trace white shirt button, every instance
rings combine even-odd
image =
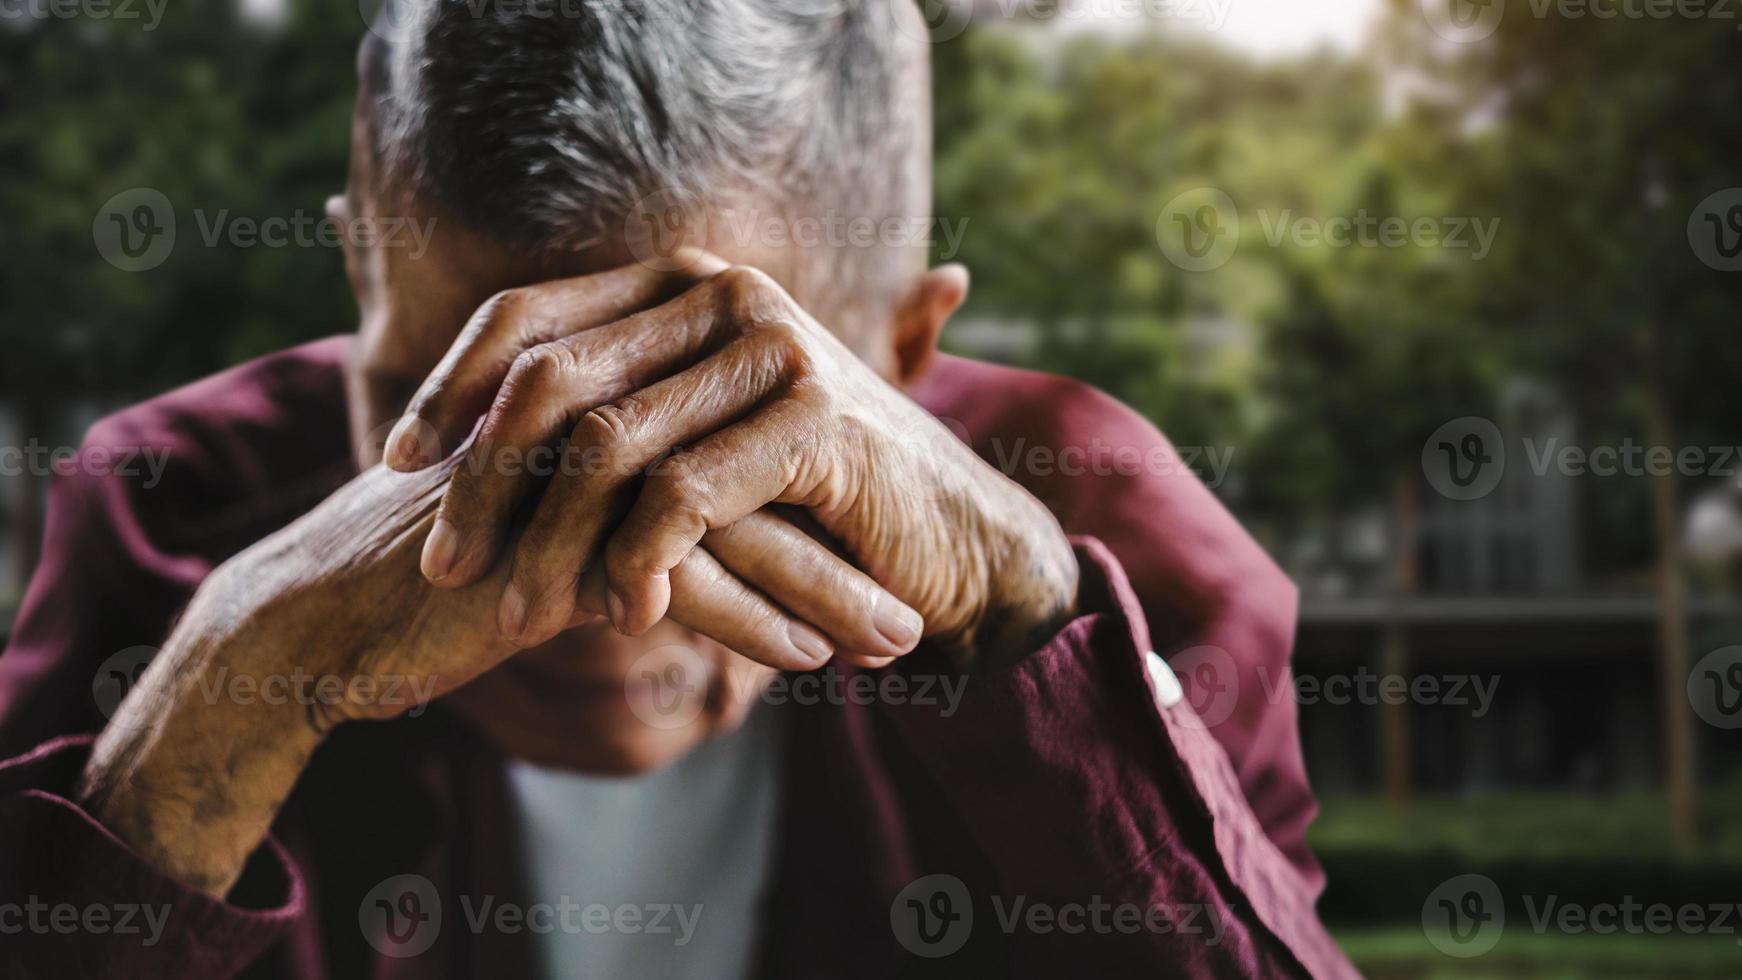
[[[1171,708],[1182,700],[1184,696],[1183,689],[1171,668],[1161,656],[1154,651],[1149,651],[1145,657],[1146,669],[1155,692],[1157,704],[1163,709]]]

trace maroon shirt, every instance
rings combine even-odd
[[[935,704],[785,704],[786,756],[774,883],[759,916],[761,975],[772,977],[1013,976],[1352,976],[1313,910],[1323,879],[1303,840],[1314,806],[1301,761],[1288,667],[1297,602],[1292,585],[1146,422],[1107,396],[1069,380],[946,357],[913,395],[1051,508],[1074,541],[1083,572],[1083,614],[1012,669],[974,674],[954,715]],[[537,974],[534,934],[470,925],[481,902],[555,901],[526,894],[518,827],[500,756],[438,704],[422,717],[342,726],[318,751],[238,885],[222,902],[159,874],[71,800],[102,714],[93,691],[106,661],[131,647],[160,644],[192,592],[219,562],[301,515],[354,475],[341,376],[351,340],[342,336],[269,356],[125,410],[94,425],[84,448],[113,460],[56,479],[42,554],[0,668],[0,977],[518,978]],[[399,946],[370,909],[382,882],[406,874],[423,890],[397,911],[439,913]],[[170,455],[161,483],[115,473],[117,455],[144,446]],[[1145,665],[1151,649],[1173,661],[1189,697],[1169,707]],[[912,897],[940,918],[914,917]]]

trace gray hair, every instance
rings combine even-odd
[[[603,239],[648,195],[659,194],[695,210],[752,198],[798,212],[825,207],[854,217],[916,216],[929,208],[929,120],[925,46],[903,32],[895,19],[915,13],[906,0],[398,0],[385,8],[362,55],[365,94],[373,99],[373,139],[387,179],[437,202],[463,222],[507,246],[526,250],[577,249]]]

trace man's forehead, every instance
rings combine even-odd
[[[359,214],[367,225],[385,227],[394,222],[419,222],[428,230],[429,247],[419,255],[393,255],[381,271],[391,280],[404,280],[414,288],[426,288],[435,283],[460,287],[480,301],[497,291],[562,278],[584,276],[638,263],[656,271],[675,271],[679,268],[667,260],[675,246],[699,247],[733,264],[751,265],[763,270],[796,294],[804,292],[803,275],[808,250],[790,241],[776,243],[733,233],[740,211],[755,213],[770,210],[758,204],[729,205],[711,215],[704,214],[689,227],[696,236],[659,244],[656,251],[640,233],[648,216],[634,212],[602,221],[605,233],[583,246],[528,250],[499,242],[485,232],[468,227],[456,217],[417,193],[382,193],[368,181],[359,191],[355,167],[348,200],[363,199]]]

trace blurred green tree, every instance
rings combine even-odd
[[[364,26],[355,5],[338,0],[297,0],[286,24],[270,29],[241,20],[235,0],[188,0],[164,6],[162,22],[120,17],[8,18],[0,28],[0,166],[9,178],[0,184],[0,335],[0,391],[32,438],[60,431],[68,405],[85,398],[108,408],[289,343],[346,329],[353,317],[338,254],[311,256],[306,248],[244,248],[207,236],[219,221],[320,215],[324,198],[344,180],[354,45]],[[101,257],[93,228],[108,200],[133,188],[154,188],[168,199],[176,220],[175,245],[162,265],[139,272],[123,271]],[[12,521],[24,571],[35,565],[39,481],[25,478]]]
[[[1742,246],[1742,189],[1712,208],[1711,195],[1738,186],[1736,161],[1742,148],[1742,104],[1736,100],[1737,37],[1732,20],[1718,16],[1588,17],[1564,7],[1545,7],[1539,16],[1504,16],[1492,36],[1474,43],[1449,42],[1429,28],[1410,3],[1394,0],[1398,12],[1387,35],[1397,69],[1427,82],[1417,88],[1417,107],[1470,133],[1468,165],[1457,168],[1459,197],[1472,209],[1504,216],[1508,226],[1478,284],[1482,294],[1469,308],[1510,328],[1496,335],[1514,369],[1549,379],[1573,405],[1593,442],[1618,443],[1624,438],[1668,449],[1732,442],[1741,407],[1720,394],[1735,376],[1742,351],[1729,340],[1742,306],[1737,276],[1720,268],[1726,243]],[[1691,841],[1695,829],[1697,766],[1685,687],[1689,671],[1686,572],[1680,546],[1682,499],[1694,474],[1674,473],[1604,484],[1616,534],[1640,527],[1655,565],[1672,823]]]

